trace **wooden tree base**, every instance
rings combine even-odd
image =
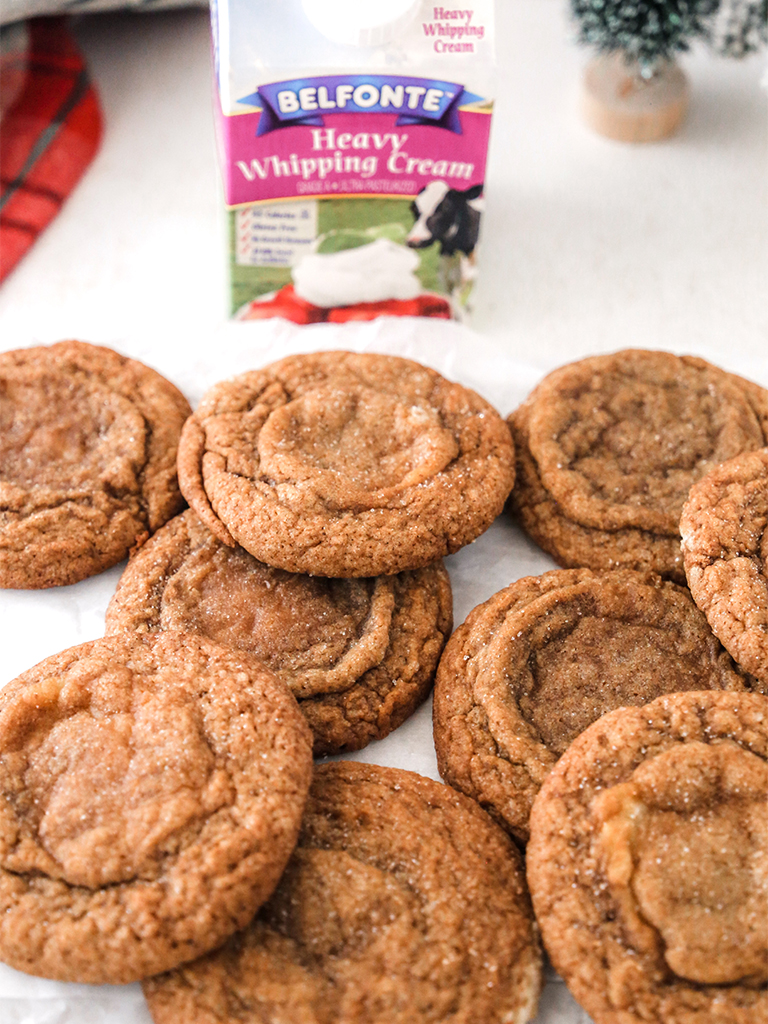
[[[582,112],[588,125],[603,136],[625,142],[648,142],[665,138],[673,133],[681,123],[687,110],[689,94],[687,76],[677,64],[672,62],[661,65],[650,78],[642,78],[638,65],[627,62],[622,54],[601,54],[591,60],[585,71],[582,95]]]

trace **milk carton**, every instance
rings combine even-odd
[[[369,319],[381,315],[464,316],[475,278],[493,90],[493,0],[477,0],[457,7],[411,0],[216,0],[212,4],[218,143],[228,222],[232,315],[242,319],[282,316],[299,323]]]

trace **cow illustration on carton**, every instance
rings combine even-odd
[[[442,179],[431,182],[420,191],[411,205],[415,223],[405,241],[409,247],[419,249],[438,243],[441,259],[441,282],[447,292],[458,299],[465,287],[472,284],[476,274],[474,254],[478,239],[481,216],[484,206],[482,182],[463,191],[451,188]]]

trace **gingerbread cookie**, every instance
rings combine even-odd
[[[713,470],[692,489],[681,518],[682,545],[686,572],[694,600],[705,613],[713,630],[740,665],[759,679],[768,693],[768,447],[738,456]]]
[[[143,985],[156,1024],[382,1024],[523,1024],[534,1016],[541,983],[540,956],[519,855],[507,837],[473,802],[438,783],[406,771],[338,761],[318,768],[315,775],[297,849],[275,894],[250,925],[217,952]]]
[[[95,983],[121,983],[141,979],[211,950],[244,925],[272,892],[294,846],[311,776],[311,736],[289,690],[260,663],[196,636],[171,632],[152,635],[125,634],[87,643],[50,657],[9,684],[0,694],[0,958],[16,969],[54,979]]]
[[[376,578],[332,579],[299,575],[268,567],[242,549],[224,546],[190,510],[168,523],[131,559],[107,611],[107,631],[175,629],[190,630],[261,659],[290,686],[315,735],[315,755],[354,750],[390,733],[420,705],[430,690],[439,658],[452,626],[452,604],[449,577],[441,563],[410,572]]]
[[[626,570],[602,573],[581,569],[559,570],[517,581],[475,609],[448,642],[437,672],[433,708],[435,743],[440,773],[445,780],[477,801],[520,841],[526,842],[531,804],[549,772],[572,741],[598,717],[620,706],[645,704],[664,693],[692,690],[743,690],[752,683],[740,674],[684,588],[652,575]]]
[[[768,1019],[768,871],[768,698],[759,695],[696,692],[663,696],[642,708],[620,708],[594,723],[571,746],[548,777],[533,806],[526,865],[536,914],[551,961],[596,1024],[631,1024],[654,1021],[670,1024],[764,1024]]]
[[[665,536],[648,531],[626,528],[610,531],[588,527],[567,518],[543,485],[538,475],[536,464],[527,443],[528,405],[522,405],[508,420],[515,443],[516,457],[516,485],[510,499],[510,508],[530,537],[559,564],[568,567],[589,566],[599,571],[627,567],[665,576],[678,583],[685,583],[679,536]]]
[[[191,411],[185,397],[169,382],[147,366],[111,350],[75,341],[66,341],[47,347],[37,347],[0,354],[0,583],[2,587],[35,589],[74,583],[116,564],[183,506],[176,479],[176,452],[182,425]]]
[[[336,577],[375,576],[423,567],[477,538],[501,511],[514,479],[513,444],[503,421],[488,403],[471,391],[410,360],[390,356],[341,352],[324,352],[287,358],[213,387],[185,426],[179,451],[179,475],[182,492],[207,527],[227,545],[240,544],[262,562],[289,571]]]
[[[529,534],[562,565],[598,568],[636,568],[654,571],[680,582],[685,581],[679,544],[679,515],[690,487],[715,465],[739,453],[763,446],[768,438],[768,391],[699,359],[656,351],[628,350],[610,355],[593,357],[565,366],[548,376],[509,420],[518,448],[518,478],[511,505]]]

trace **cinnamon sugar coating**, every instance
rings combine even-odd
[[[74,583],[116,564],[183,506],[176,478],[176,452],[182,425],[191,411],[187,401],[172,384],[149,367],[105,348],[74,341],[0,354],[0,587],[37,589]]]
[[[519,855],[507,837],[473,802],[442,785],[409,772],[358,763],[335,762],[316,769],[298,846],[274,896],[248,927],[215,953],[143,985],[155,1024],[419,1024],[523,1024],[534,1015],[541,983],[540,956]]]
[[[663,696],[642,708],[620,708],[591,725],[569,748],[547,779],[532,808],[527,871],[537,918],[552,962],[596,1024],[631,1024],[655,1020],[663,1024],[766,1024],[768,1012],[768,698],[760,695],[696,692]]]
[[[597,570],[609,570],[627,568],[653,572],[682,584],[685,580],[679,536],[669,536],[629,527],[612,530],[602,530],[585,526],[565,516],[557,503],[545,489],[538,475],[536,463],[528,447],[527,419],[528,407],[527,403],[510,415],[508,422],[514,439],[516,456],[516,483],[509,502],[510,509],[531,538],[561,566],[573,568],[584,566]]]
[[[518,480],[511,506],[533,538],[564,566],[588,565],[593,568],[642,567],[684,583],[679,543],[678,517],[690,487],[712,467],[739,453],[763,446],[768,438],[768,391],[695,357],[628,349],[611,355],[591,357],[563,367],[548,375],[509,420],[518,445]]]
[[[20,970],[54,979],[95,983],[121,983],[141,979],[209,951],[246,923],[273,890],[294,845],[311,774],[311,743],[308,729],[288,689],[258,662],[187,633],[113,636],[77,646],[45,660],[7,685],[0,694],[0,959]]]
[[[737,457],[714,469],[692,489],[680,519],[685,567],[694,600],[705,613],[713,630],[740,665],[759,679],[764,689],[768,693],[768,447]]]
[[[331,579],[299,575],[268,567],[242,549],[224,546],[190,510],[168,523],[130,561],[107,611],[107,631],[177,629],[196,632],[262,660],[289,685],[312,729],[316,756],[361,748],[371,740],[385,736],[404,721],[428,695],[440,654],[452,627],[452,604],[449,577],[441,563],[397,575],[375,578]]]
[[[389,356],[343,352],[324,352],[287,358],[213,387],[185,426],[179,451],[179,475],[182,492],[205,525],[226,545],[239,544],[264,563],[286,570],[332,577],[374,576],[422,567],[476,539],[501,511],[514,479],[514,458],[508,430],[494,409],[475,393],[410,360]]]
[[[558,570],[519,580],[474,609],[449,640],[437,671],[433,708],[435,743],[441,777],[483,805],[518,840],[526,842],[531,805],[544,780],[571,742],[594,721],[617,707],[643,705],[664,693],[695,690],[745,691],[754,681],[739,672],[685,589],[653,575],[625,570],[601,573],[582,569]]]

